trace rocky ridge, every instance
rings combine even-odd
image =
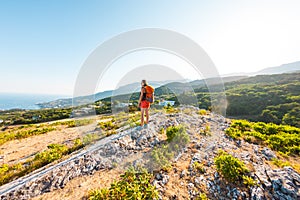
[[[274,152],[266,147],[248,143],[243,141],[235,141],[225,135],[224,131],[229,125],[229,121],[221,116],[211,113],[208,115],[199,115],[197,108],[185,106],[180,108],[182,112],[173,114],[157,113],[152,118],[149,128],[141,130],[135,128],[123,131],[102,140],[91,146],[88,150],[84,150],[71,158],[63,162],[37,173],[29,175],[1,187],[0,194],[0,199],[28,199],[59,188],[63,188],[67,184],[69,180],[79,176],[90,175],[99,170],[104,169],[110,169],[114,168],[116,164],[122,163],[128,156],[139,152],[145,154],[155,146],[159,145],[165,141],[160,133],[161,128],[166,128],[173,125],[185,124],[191,140],[190,144],[179,152],[173,162],[173,168],[171,172],[161,171],[155,171],[155,179],[153,183],[159,191],[161,199],[195,199],[201,191],[207,193],[210,199],[285,199],[289,200],[300,199],[300,176],[295,170],[290,167],[285,167],[281,169],[274,169],[266,162],[277,156]],[[251,176],[259,184],[250,188],[244,188],[232,183],[227,183],[217,171],[214,166],[214,158],[217,154],[220,148],[243,161],[251,171]],[[167,190],[174,181],[187,192],[186,193],[176,192],[171,193]],[[204,173],[198,173],[193,170],[192,164],[196,162],[203,163]],[[212,136],[204,136],[199,133],[208,125],[211,127]],[[146,162],[144,156],[132,163],[136,165]],[[184,161],[188,162],[188,166],[184,169],[176,165]]]

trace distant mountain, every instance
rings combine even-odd
[[[38,103],[35,105],[37,105],[41,108],[60,108],[69,107],[73,106],[73,102],[76,102],[78,105],[86,103],[93,101],[95,101],[109,97],[114,96],[125,94],[127,94],[139,91],[141,86],[140,82],[137,82],[133,83],[118,87],[116,90],[110,90],[102,92],[96,93],[95,95],[91,95],[73,98],[69,98],[59,99],[53,101],[47,102]],[[160,86],[174,81],[175,80],[168,80],[164,81],[153,81],[149,82],[149,84],[156,88]],[[182,81],[183,83],[183,80],[178,80],[179,82]]]
[[[241,76],[247,76],[264,75],[279,74],[286,73],[290,73],[299,72],[300,70],[300,61],[295,62],[286,64],[279,65],[281,66],[271,67],[265,68],[256,72],[252,72],[248,73],[244,72],[240,72],[227,74],[221,75],[224,77]]]
[[[140,91],[141,86],[140,82],[137,82],[133,83],[118,87],[117,89],[113,91],[113,95],[115,96],[116,95],[126,94]],[[153,81],[149,82],[149,85],[153,86],[155,88],[159,87],[166,84],[174,82],[186,82],[183,80],[168,80],[166,81]]]
[[[271,74],[275,74],[288,73],[292,73],[300,70],[300,61],[296,62],[285,64],[279,66],[266,68],[257,72],[256,71],[253,75]]]
[[[219,83],[219,78],[208,78],[210,79],[194,80],[195,81],[178,80],[156,81],[148,83],[158,89],[157,94],[169,93],[171,92],[179,94],[185,92],[190,91],[193,89],[205,86],[208,81],[210,85]],[[300,61],[296,62],[285,64],[275,67],[270,67],[256,72],[250,73],[238,73],[223,75],[222,76],[223,83],[232,82],[244,79],[248,77],[248,76],[265,75],[277,74],[299,72],[300,70]],[[86,102],[90,102],[90,100],[95,100],[95,101],[109,97],[137,92],[140,90],[140,82],[133,83],[121,86],[115,90],[111,90],[97,93],[95,95],[91,95],[82,97],[78,97],[74,98],[74,100],[80,104]],[[73,103],[73,99],[72,98],[67,98],[65,99],[59,99],[54,101],[42,103],[38,103],[37,105],[42,108],[72,107]]]

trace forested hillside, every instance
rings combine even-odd
[[[224,85],[225,87],[227,102],[227,116],[232,118],[245,119],[255,121],[272,122],[278,124],[287,124],[300,127],[300,73],[290,73],[286,74],[266,75],[260,75],[252,77],[238,77],[226,78]],[[182,102],[205,109],[211,109],[211,94],[205,84],[205,81],[194,81],[189,84],[176,82],[167,84],[155,89],[156,100],[152,107],[158,107],[158,101],[162,99],[167,100],[174,100],[177,107]],[[66,109],[60,108],[58,109],[47,109],[28,111],[23,110],[5,111],[0,112],[0,119],[2,119],[8,124],[38,123],[58,119],[68,118],[72,112],[71,108]],[[96,114],[111,113],[111,106],[117,105],[121,102],[128,103],[128,101],[133,104],[128,107],[129,111],[138,111],[137,101],[138,103],[139,93],[132,93],[107,98],[96,101],[94,105],[90,105],[95,108]],[[196,99],[198,102],[192,101]],[[196,83],[199,83],[198,87]],[[122,110],[122,108],[117,109]]]
[[[229,117],[246,119],[254,121],[272,122],[278,124],[287,124],[300,127],[300,73],[291,73],[287,74],[265,75],[260,75],[239,80],[225,83],[225,87],[227,102],[227,114]],[[206,109],[210,109],[211,104],[210,93],[206,86],[197,87],[193,86],[198,100],[198,107]],[[173,100],[177,101],[177,99],[173,93],[164,86],[157,89],[157,96],[163,96],[169,100]],[[186,99],[193,94],[182,94],[182,96],[186,96]]]
[[[257,76],[226,84],[226,94],[228,102],[227,115],[242,118],[258,121],[271,122],[279,124],[282,123],[300,127],[300,73],[296,73],[292,74],[268,75]]]

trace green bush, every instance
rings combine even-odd
[[[278,167],[283,168],[281,167],[290,166],[292,165],[287,161],[284,161],[274,158],[272,159],[272,163]]]
[[[198,196],[197,198],[196,196],[196,200],[208,200],[208,198],[206,194],[201,192],[200,193]]]
[[[181,142],[187,143],[189,139],[188,138],[188,134],[187,136],[185,128],[181,125],[177,125],[179,126],[170,126],[166,129],[167,141],[170,142],[174,140],[178,140],[183,139],[185,140]]]
[[[154,170],[158,170],[163,169],[167,171],[171,168],[171,160],[172,160],[174,156],[174,152],[171,151],[168,145],[162,145],[162,146],[158,148],[156,147],[152,150],[150,160],[150,164],[152,169]]]
[[[252,177],[243,175],[242,177],[243,181],[243,184],[249,187],[252,187],[258,184],[257,181],[255,181]]]
[[[198,115],[207,115],[207,111],[204,109],[200,109],[198,113],[200,114]]]
[[[168,139],[167,138],[168,143],[165,145],[160,146],[162,147],[156,147],[152,150],[150,158],[150,167],[155,170],[159,170],[162,169],[166,171],[169,171],[171,167],[171,161],[174,157],[181,149],[187,145],[190,140],[189,136],[186,132],[185,128],[181,125],[177,126],[171,126],[167,128],[166,132]]]
[[[136,199],[140,200],[157,199],[158,197],[158,192],[155,188],[155,186],[151,185],[152,174],[150,174],[144,169],[135,169],[131,166],[125,173],[120,176],[121,180],[115,181],[111,184],[110,188],[98,189],[90,191],[88,197],[91,200],[114,200],[118,199],[119,200]]]
[[[34,160],[34,161],[38,161],[41,165],[45,165],[59,159],[68,152],[68,148],[66,145],[60,144],[52,144],[48,145],[48,150],[46,150],[42,152],[35,155]]]
[[[244,139],[245,141],[254,143],[261,140],[261,143],[268,145],[271,149],[287,155],[300,155],[300,129],[298,128],[287,125],[277,125],[272,123],[256,122],[258,123],[252,122],[248,122],[245,120],[233,120],[229,128],[224,132],[228,135],[234,139]]]
[[[83,137],[83,142],[82,142],[85,146],[90,144],[99,139],[100,138],[99,134],[94,133],[94,134],[92,133],[90,134],[88,134]]]
[[[210,135],[212,135],[210,126],[208,125],[206,125],[205,128],[200,130],[200,134],[205,136]]]
[[[200,163],[197,161],[195,161],[192,166],[194,167],[192,168],[201,173],[205,173],[206,169],[205,171],[204,165]]]
[[[220,151],[218,156],[215,159],[215,164],[217,168],[217,171],[222,174],[223,177],[227,180],[232,182],[235,181],[242,179],[242,176],[249,172],[249,171],[246,167],[243,162],[229,154],[223,151]]]

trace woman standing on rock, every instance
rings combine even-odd
[[[145,126],[146,127],[148,126],[149,118],[149,112],[150,104],[153,103],[154,99],[154,89],[152,86],[148,85],[146,80],[142,80],[141,85],[141,90],[138,104],[141,109],[141,126],[137,128],[139,128],[140,129]],[[146,113],[146,121],[144,121],[144,116]]]

